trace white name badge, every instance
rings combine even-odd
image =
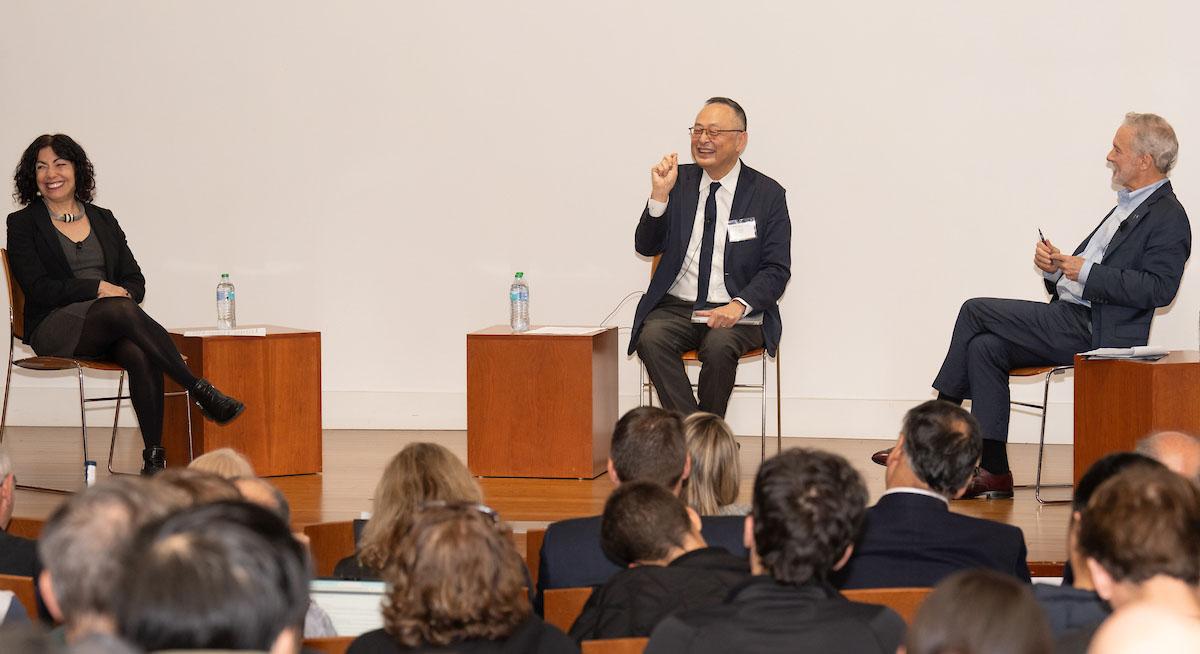
[[[753,217],[748,217],[729,222],[727,230],[729,241],[734,243],[753,239],[757,237],[756,226],[756,219]]]

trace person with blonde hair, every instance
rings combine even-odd
[[[420,442],[409,444],[391,459],[376,487],[373,505],[373,514],[364,527],[356,555],[340,560],[334,571],[335,577],[351,579],[377,579],[385,566],[396,555],[399,540],[405,535],[418,507],[429,501],[449,501],[482,502],[482,492],[466,466],[446,448],[435,443]]]
[[[418,505],[411,518],[411,523],[398,540],[396,552],[384,569],[383,576],[388,588],[382,610],[383,628],[362,634],[348,647],[348,654],[385,654],[414,651],[567,653],[580,650],[566,635],[534,614],[526,596],[524,564],[511,539],[510,530],[489,507],[473,502],[433,501]]]
[[[740,475],[739,464],[739,448],[731,428],[721,417],[711,413],[697,412],[685,417],[684,424],[687,446],[692,465],[690,475],[685,481],[686,502],[701,515],[746,515],[750,509],[746,504],[735,504],[738,496]]]
[[[256,477],[255,471],[249,461],[239,452],[231,448],[225,447],[204,454],[194,459],[187,467],[215,474],[226,479],[249,478]]]

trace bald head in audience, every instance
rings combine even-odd
[[[1135,604],[1118,611],[1101,626],[1088,650],[1089,654],[1142,654],[1146,652],[1182,652],[1193,651],[1200,642],[1200,619],[1165,611],[1148,604]]]
[[[1138,442],[1136,451],[1160,462],[1176,473],[1195,481],[1200,479],[1200,439],[1187,433],[1176,431],[1163,431],[1151,435]]]

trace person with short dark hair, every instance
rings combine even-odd
[[[776,181],[743,164],[740,158],[749,140],[746,113],[736,101],[725,97],[708,98],[688,130],[694,164],[680,165],[676,153],[666,155],[650,169],[651,190],[635,232],[635,250],[645,257],[661,257],[635,313],[628,354],[638,353],[665,408],[687,415],[700,410],[724,417],[735,382],[739,357],[760,346],[775,355],[783,331],[778,303],[791,276],[791,224],[784,190]],[[702,363],[696,395],[693,391],[680,355],[694,349]]]
[[[893,654],[902,641],[905,628],[902,618],[890,608],[848,601],[828,584],[829,575],[848,561],[864,517],[867,492],[861,476],[840,456],[815,450],[792,448],[764,462],[756,475],[751,514],[745,520],[745,539],[751,550],[752,579],[735,588],[722,605],[678,613],[665,619],[653,630],[646,653],[695,654],[738,652],[819,652],[823,654]]]
[[[629,482],[618,487],[607,500],[602,520],[601,545],[609,559],[626,567],[612,577],[592,594],[569,633],[576,641],[647,636],[661,619],[671,612],[720,603],[732,588],[750,576],[747,561],[732,555],[722,548],[707,546],[701,534],[700,516],[678,497],[660,485],[649,482]]]
[[[113,213],[92,203],[95,192],[94,166],[81,146],[66,134],[47,134],[37,137],[23,152],[14,175],[14,198],[25,208],[7,215],[7,246],[11,272],[25,296],[24,325],[17,326],[22,340],[40,356],[104,358],[117,362],[128,373],[130,397],[143,439],[143,474],[152,474],[166,468],[166,452],[162,445],[164,374],[185,389],[206,418],[223,425],[241,414],[245,405],[192,374],[166,330],[139,306],[144,297],[146,280]]]
[[[661,485],[677,495],[681,494],[683,480],[689,475],[691,468],[681,417],[677,414],[658,407],[637,407],[619,418],[614,429],[608,465],[608,477],[616,485],[636,481],[647,481]],[[535,608],[540,614],[542,607],[542,594],[545,589],[601,585],[623,568],[606,557],[600,545],[601,515],[553,522],[548,526],[541,549]],[[736,556],[744,558],[747,553],[742,541],[742,518],[737,516],[703,516],[702,531],[706,543],[724,548]]]
[[[977,569],[957,572],[943,580],[922,603],[906,636],[906,654],[1050,654],[1054,651],[1052,638],[1046,621],[1027,585],[994,571]]]
[[[418,509],[400,542],[397,553],[383,572],[389,593],[382,607],[384,628],[364,633],[351,643],[347,654],[390,654],[402,652],[501,652],[551,654],[578,652],[578,646],[554,626],[549,625],[533,614],[525,592],[524,564],[512,541],[510,530],[490,508],[475,503],[431,502]]]
[[[1072,501],[1072,512],[1068,523],[1067,546],[1068,560],[1062,585],[1033,584],[1033,593],[1046,615],[1051,631],[1057,638],[1072,630],[1093,625],[1105,619],[1111,612],[1111,606],[1097,594],[1084,556],[1078,546],[1078,533],[1081,514],[1096,489],[1106,481],[1126,469],[1141,468],[1161,468],[1162,464],[1141,454],[1121,452],[1107,455],[1094,463],[1076,483]]]
[[[950,512],[949,501],[963,496],[971,482],[981,451],[981,437],[975,417],[957,405],[932,399],[907,411],[896,446],[891,449],[885,478],[887,490],[867,512],[866,525],[851,561],[834,577],[840,588],[932,587],[954,571],[971,568],[987,568],[1029,583],[1024,536],[1018,527]]]
[[[1194,483],[1162,466],[1140,466],[1125,469],[1100,485],[1090,498],[1079,519],[1078,544],[1097,592],[1117,611],[1126,606],[1139,604],[1194,620],[1200,619],[1200,597],[1197,592],[1200,576],[1200,491]],[[1058,652],[1085,652],[1099,624],[1071,631],[1058,639]]]
[[[281,654],[298,652],[308,599],[309,574],[306,551],[275,513],[251,503],[222,501],[188,508],[142,529],[126,557],[117,600],[118,631],[125,639],[149,652],[164,650],[251,650]]]

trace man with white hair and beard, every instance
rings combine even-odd
[[[1102,347],[1128,347],[1146,345],[1155,309],[1171,304],[1178,290],[1191,245],[1190,223],[1167,178],[1177,160],[1178,144],[1173,128],[1161,116],[1145,113],[1128,113],[1115,135],[1107,158],[1118,203],[1071,254],[1062,251],[1043,235],[1036,243],[1033,263],[1042,273],[1050,302],[975,297],[962,304],[946,357],[932,385],[940,399],[960,404],[970,398],[972,411],[983,429],[984,445],[979,471],[964,497],[1012,498],[1013,481],[1006,453],[1010,408],[1009,373],[1013,368],[1071,364],[1076,353]],[[1033,230],[1040,219],[1039,207],[1016,204],[1025,211],[1013,215]],[[872,459],[886,465],[886,450]]]

